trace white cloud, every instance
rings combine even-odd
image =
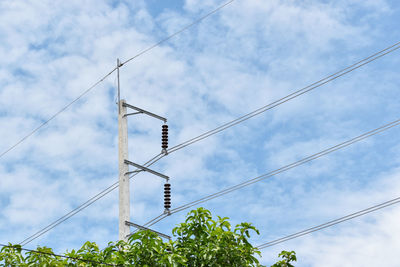
[[[386,24],[377,27],[376,21],[397,12],[397,4],[384,1],[338,1],[334,3],[307,1],[236,1],[184,33],[126,64],[121,69],[122,96],[130,103],[168,118],[170,129],[170,147],[279,98],[380,49],[388,43],[380,38],[392,30]],[[5,36],[0,44],[0,145],[2,152],[78,95],[115,66],[117,57],[126,60],[216,6],[212,1],[186,1],[182,10],[166,10],[154,15],[144,2],[70,1],[57,4],[49,2],[3,1],[0,5],[0,36]],[[397,67],[398,55],[393,54],[342,78],[230,129],[170,155],[151,167],[172,177],[173,205],[177,206],[279,167],[364,132],[396,118],[398,78]],[[117,180],[117,135],[115,95],[115,77],[114,73],[84,97],[19,146],[0,159],[1,242],[17,242],[59,217]],[[205,204],[216,214],[231,217],[233,222],[252,221],[265,234],[273,236],[363,207],[396,192],[390,175],[397,166],[398,147],[394,130],[332,155]],[[333,266],[347,258],[349,263],[365,263],[387,259],[382,256],[366,261],[374,249],[380,252],[385,241],[395,250],[399,245],[382,229],[387,225],[394,225],[390,214],[375,221],[362,219],[351,236],[344,226],[332,235],[322,233],[295,242],[300,266],[317,265],[325,259]],[[58,250],[80,246],[88,238],[103,245],[117,237],[117,190],[31,244],[53,245]],[[162,122],[142,115],[129,116],[130,146],[130,159],[140,164],[160,152],[160,131]],[[162,180],[151,175],[141,174],[132,180],[132,220],[141,223],[162,212]],[[157,229],[167,233],[184,215],[177,214],[160,223]],[[378,244],[349,256],[346,251],[355,250],[364,241]],[[377,228],[378,236],[364,234]],[[269,252],[264,252],[265,260],[271,260]],[[337,257],[326,255],[335,250]],[[375,180],[387,181],[380,184]]]

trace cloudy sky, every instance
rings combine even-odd
[[[129,103],[168,118],[171,147],[287,95],[399,41],[400,2],[394,0],[282,1],[236,0],[195,26],[121,67],[121,95]],[[46,1],[1,0],[0,8],[0,154],[5,151],[64,107],[115,67],[117,57],[124,61],[221,5],[224,1],[177,0],[165,1],[123,1],[99,0]],[[154,164],[152,168],[171,177],[173,208],[286,165],[400,118],[398,100],[400,51],[395,51],[355,71],[240,124],[173,153]],[[20,242],[83,203],[116,181],[118,176],[116,77],[114,73],[30,137],[0,158],[0,243]],[[232,223],[251,222],[262,232],[250,240],[255,246],[400,196],[400,131],[397,127],[311,162],[201,205],[218,215],[230,217]],[[272,264],[280,250],[296,250],[299,260],[297,266],[400,266],[400,257],[394,257],[400,248],[399,207],[393,206],[333,227],[262,250],[261,263]],[[118,189],[25,246],[51,246],[57,252],[79,247],[87,240],[98,242],[102,247],[118,238]],[[141,173],[131,180],[131,221],[143,224],[163,212],[162,180],[152,175]],[[141,115],[129,117],[129,160],[142,164],[160,152],[161,121]],[[166,234],[185,217],[187,210],[170,216],[152,227]]]

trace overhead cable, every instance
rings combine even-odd
[[[225,189],[207,196],[195,201],[186,204],[171,210],[171,213],[179,212],[180,211],[210,200],[224,195],[242,188],[261,181],[276,175],[314,160],[338,150],[342,149],[352,144],[360,141],[377,134],[392,128],[400,124],[400,118],[394,121],[360,135],[356,137],[331,147],[320,152],[314,154],[292,163],[275,170],[251,179],[234,186]]]
[[[299,166],[314,160],[338,150],[342,149],[350,145],[387,130],[399,125],[400,123],[400,119],[396,120],[360,135],[351,139],[309,156],[302,159],[289,164],[275,170],[261,175],[225,189],[196,200],[183,205],[173,209],[171,209],[170,214],[173,214],[179,212],[197,205],[222,196],[232,192],[274,176],[278,174]],[[169,215],[165,215],[165,216],[158,220],[157,222],[167,217]],[[148,226],[149,222],[144,225]],[[151,225],[155,224],[153,222]]]
[[[62,255],[52,253],[48,252],[41,251],[28,249],[21,247],[9,245],[0,244],[0,246],[5,247],[11,248],[16,250],[20,250],[34,253],[39,254],[48,255],[52,256],[65,258],[78,261],[84,262],[97,264],[109,266],[120,266],[118,265],[112,264],[96,261],[88,259],[79,258]]]
[[[210,12],[194,21],[190,24],[184,27],[165,38],[156,43],[149,47],[143,50],[134,56],[123,62],[120,66],[124,65],[129,62],[138,57],[142,55],[156,47],[169,40],[179,34],[185,31],[191,27],[199,23],[206,18],[220,10],[228,5],[234,1],[235,0],[231,0],[218,7]]]
[[[149,221],[145,224],[142,226],[149,227],[153,225],[163,219],[169,215],[167,214],[165,212],[163,213]],[[139,229],[137,229],[132,232],[135,233],[141,230]]]
[[[190,139],[182,143],[168,149],[168,153],[171,153],[216,134],[256,116],[280,105],[291,100],[332,81],[361,67],[371,62],[400,48],[400,42],[398,42],[382,50],[359,61],[343,69],[320,80],[309,85],[286,96],[253,111],[231,121]]]
[[[77,97],[72,101],[70,102],[49,118],[31,131],[14,144],[0,154],[0,158],[2,157],[9,152],[19,145],[38,131],[59,115],[66,110],[80,99],[90,91],[102,82],[116,70],[116,68],[114,68],[108,73],[95,83],[83,92]]]
[[[284,242],[321,230],[335,225],[355,218],[364,215],[384,208],[398,203],[400,202],[400,197],[398,197],[393,199],[371,207],[362,210],[342,217],[313,227],[309,228],[287,236],[267,242],[257,246],[258,249],[262,249],[276,245],[280,243]]]
[[[22,241],[20,245],[24,246],[29,243],[51,230],[60,224],[64,222],[81,211],[90,206],[98,200],[110,193],[114,190],[119,187],[119,181],[117,181],[82,204],[72,210],[58,219],[54,221],[48,225]],[[145,163],[144,166],[150,166],[156,162],[163,157],[162,153],[157,155]],[[138,171],[130,176],[130,178],[138,174]],[[139,169],[136,170],[139,171]]]

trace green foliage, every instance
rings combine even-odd
[[[8,243],[9,247],[3,247],[0,251],[0,266],[20,266],[24,267],[33,266],[39,266],[48,267],[52,266],[56,267],[61,266],[66,266],[62,263],[62,259],[54,255],[54,254],[51,248],[44,247],[40,247],[36,250],[41,253],[33,252],[27,252],[25,256],[22,254],[22,250],[20,245],[15,245],[9,244]]]
[[[289,251],[291,252],[286,251],[282,251],[279,255],[282,259],[282,260],[278,262],[271,266],[272,267],[293,267],[295,266],[290,263],[297,260],[296,255],[294,251]]]
[[[202,208],[189,212],[185,221],[173,229],[172,233],[176,240],[164,242],[157,234],[150,231],[140,231],[133,234],[128,241],[110,242],[107,247],[102,250],[94,242],[86,242],[80,249],[68,251],[62,257],[54,255],[51,248],[43,247],[36,248],[40,253],[33,251],[24,253],[20,245],[10,245],[0,250],[0,266],[19,266],[23,267],[34,266],[98,266],[102,263],[118,266],[199,266],[261,266],[257,257],[261,255],[259,250],[251,245],[248,240],[252,232],[259,234],[258,230],[249,223],[240,223],[233,228],[226,217],[213,220],[210,211]],[[278,255],[283,259],[271,267],[292,267],[291,262],[296,261],[296,256],[294,252],[283,251]]]
[[[213,220],[210,211],[200,208],[190,212],[185,222],[178,225],[173,231],[173,235],[177,237],[175,247],[179,249],[180,253],[187,261],[187,266],[260,266],[258,259],[253,255],[257,254],[260,255],[260,252],[249,243],[247,239],[250,235],[250,231],[259,232],[252,224],[244,223],[237,225],[233,231],[231,231],[231,224],[226,220],[229,218],[224,218],[218,217],[218,220]]]

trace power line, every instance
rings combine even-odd
[[[118,187],[118,181],[94,196],[79,206],[72,210],[68,213],[58,219],[25,239],[21,242],[20,243],[21,245],[25,245],[31,242],[49,231],[78,213],[79,212],[88,207],[96,201],[100,199]]]
[[[62,108],[48,119],[19,140],[15,144],[11,146],[0,154],[0,158],[2,157],[9,152],[19,145],[31,136],[42,128],[59,115],[84,96],[85,95],[99,84],[102,82],[116,70],[116,68],[114,68],[108,73],[95,83],[83,92],[76,98],[68,104]]]
[[[65,258],[73,260],[81,261],[82,262],[86,262],[104,265],[111,266],[118,266],[118,265],[101,262],[88,259],[77,258],[63,255],[47,252],[35,250],[28,249],[16,246],[0,244],[0,246],[5,247],[12,248],[16,250],[21,250],[34,253],[48,255],[52,256]]]
[[[188,203],[173,209],[169,213],[172,214],[179,212],[194,206],[224,195],[261,181],[276,175],[314,160],[338,150],[342,149],[352,144],[360,141],[392,128],[400,124],[400,118],[394,121],[374,129],[351,139],[314,154],[292,163],[270,172],[261,175],[257,177],[253,178],[241,183],[227,188],[194,201]],[[165,215],[165,216],[158,220],[157,222],[167,217],[169,215]],[[149,222],[144,225],[148,226]],[[155,224],[153,222],[151,225]]]
[[[25,245],[40,237],[41,236],[67,220],[81,211],[90,206],[98,200],[110,193],[114,190],[119,187],[119,182],[117,181],[82,204],[72,210],[66,214],[30,236],[23,240],[20,244],[24,246]],[[162,158],[161,153],[148,161],[143,166],[150,166]],[[138,174],[138,172],[131,175],[130,178]]]
[[[267,111],[273,108],[291,100],[332,81],[363,66],[371,62],[400,48],[400,42],[398,42],[382,50],[359,61],[343,69],[320,80],[309,85],[286,96],[253,111],[229,122],[222,125],[216,128],[199,135],[184,142],[168,149],[168,153],[171,153],[211,136],[236,125],[245,121],[251,118]]]
[[[175,213],[193,206],[210,200],[221,196],[250,185],[266,179],[293,168],[299,166],[333,152],[344,148],[352,144],[372,136],[396,126],[400,125],[400,119],[399,119],[392,122],[360,135],[356,137],[336,145],[307,157],[292,163],[270,172],[254,178],[223,190],[207,196],[179,207],[171,210],[171,213]]]
[[[400,202],[400,197],[398,197],[393,199],[371,207],[362,210],[342,217],[304,230],[298,232],[275,240],[267,242],[257,246],[258,249],[262,249],[276,245],[280,243],[284,242],[318,231],[335,225],[364,215],[384,208],[398,203]],[[0,246],[23,250],[25,251],[54,256],[66,258],[79,261],[88,262],[105,265],[112,266],[116,266],[116,265],[85,259],[71,257],[52,253],[44,252],[22,248],[17,248],[14,246],[0,244]],[[158,216],[156,221],[151,224],[152,225],[161,220],[160,217],[162,216]]]
[[[130,58],[121,64],[121,66],[142,55],[149,51],[165,42],[179,34],[185,31],[191,27],[199,23],[206,18],[215,13],[226,6],[233,2],[235,0],[231,0],[218,7],[210,12],[194,21],[190,24],[186,26],[174,33],[163,39],[151,46],[143,50],[134,56]]]
[[[398,197],[393,199],[371,207],[362,210],[342,217],[307,229],[298,232],[278,239],[264,243],[256,247],[259,249],[262,249],[276,245],[280,243],[284,242],[318,231],[335,225],[355,218],[364,215],[384,208],[398,203],[400,202],[400,197]]]
[[[145,224],[142,226],[149,227],[155,224],[163,219],[169,215],[165,213],[163,213],[149,221]],[[140,231],[140,229],[136,229],[133,233]]]
[[[144,226],[149,227],[157,223],[170,215],[171,214],[163,214],[163,216],[161,216],[161,215],[146,223]]]

